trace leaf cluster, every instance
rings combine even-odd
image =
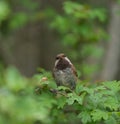
[[[4,0],[0,1],[0,26],[1,30],[0,32],[2,36],[7,35],[5,34],[9,34],[14,31],[25,26],[29,23],[31,22],[35,22],[44,18],[44,12],[39,10],[39,4],[36,0],[36,2],[34,2],[31,0],[27,0],[13,1]],[[18,7],[20,9],[17,9]],[[17,5],[17,8],[16,7]]]
[[[120,111],[120,81],[107,81],[97,84],[84,83],[80,81],[78,83],[75,90],[73,91],[68,88],[63,86],[57,87],[51,76],[51,74],[40,68],[40,73],[30,78],[23,77],[15,68],[11,67],[10,68],[4,69],[0,74],[0,123],[3,124],[22,124],[34,124],[38,123],[43,124],[68,124],[68,123],[72,124],[76,123],[77,124],[81,123],[82,124],[118,124],[119,122],[120,114],[119,109]]]
[[[72,47],[78,47],[75,45],[78,45],[80,41],[81,42],[83,43],[90,42],[96,42],[105,36],[105,32],[104,31],[100,26],[99,24],[105,22],[106,18],[106,13],[105,9],[99,8],[92,8],[88,5],[84,5],[79,3],[70,1],[67,1],[63,3],[63,7],[64,13],[63,15],[57,14],[55,16],[53,21],[51,25],[53,27],[60,32],[60,33],[63,37],[63,41],[62,41],[64,45],[68,45]]]

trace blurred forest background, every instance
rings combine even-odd
[[[78,71],[80,70],[79,74],[82,79],[92,79],[105,80],[120,79],[120,74],[119,76],[120,69],[119,65],[120,61],[120,48],[120,36],[119,31],[120,27],[120,18],[119,1],[111,0],[103,0],[99,1],[93,0],[76,0],[77,3],[72,3],[72,1],[60,0],[54,1],[56,0],[38,0],[34,1],[30,0],[1,0],[0,3],[0,60],[1,64],[5,66],[13,65],[19,69],[22,74],[27,76],[31,76],[36,73],[38,67],[44,68],[48,70],[52,70],[54,63],[54,59],[57,54],[62,52],[66,54],[72,61],[75,64]]]
[[[0,124],[76,124],[120,124],[120,50],[120,0],[0,0]],[[61,52],[66,54],[75,66],[79,75],[79,79],[75,90],[73,91],[66,87],[57,87],[52,77],[51,71],[52,71],[54,64],[56,55]],[[53,92],[55,88],[59,92]],[[110,79],[111,81],[105,81]],[[117,81],[112,81],[113,80],[119,80]]]

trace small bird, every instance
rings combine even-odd
[[[74,88],[75,90],[77,79],[78,76],[75,68],[71,62],[65,55],[66,54],[61,53],[57,55],[56,58],[56,59],[53,71],[53,76],[56,82],[57,86],[64,86],[68,87],[73,90]]]

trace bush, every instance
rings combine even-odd
[[[26,78],[20,75],[20,74],[15,68],[11,67],[4,70],[0,75],[0,123],[3,124],[9,123],[10,124],[62,124],[75,124],[73,123],[80,124],[102,124],[100,123],[107,124],[116,124],[120,123],[120,96],[119,98],[120,90],[120,81],[109,81],[92,84],[85,82],[78,81],[76,89],[72,91],[66,87],[61,86],[57,88],[55,83],[52,78],[50,73],[40,69],[40,74],[36,75],[32,78]]]

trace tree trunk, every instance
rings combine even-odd
[[[104,58],[103,67],[103,69],[101,73],[101,79],[106,80],[112,80],[116,79],[116,76],[120,67],[119,64],[120,66],[120,61],[119,63],[120,57],[120,15],[118,15],[118,11],[120,10],[120,6],[116,3],[114,3],[113,5],[112,3],[111,10],[111,17],[109,27],[110,40],[108,41],[106,49],[106,54]]]
[[[0,49],[2,56],[2,58],[6,64],[7,65],[13,65],[17,67],[23,75],[30,76],[36,73],[37,68],[40,67],[47,69],[52,69],[53,65],[54,56],[60,51],[60,44],[57,42],[56,41],[55,35],[56,35],[54,31],[49,30],[49,27],[47,27],[43,19],[43,21],[38,20],[40,21],[38,22],[33,22],[28,24],[22,28],[20,28],[14,32],[9,35],[8,38],[4,38],[4,41],[2,41],[3,39],[1,39],[0,45]],[[40,10],[44,10],[47,6],[53,6],[56,11],[61,11],[61,5],[62,1],[60,0],[56,1],[52,0],[46,1],[48,0],[43,0],[41,1],[39,0],[40,4]],[[22,7],[18,5],[14,5],[14,11],[20,11],[23,9]],[[14,3],[15,0],[13,0]]]

